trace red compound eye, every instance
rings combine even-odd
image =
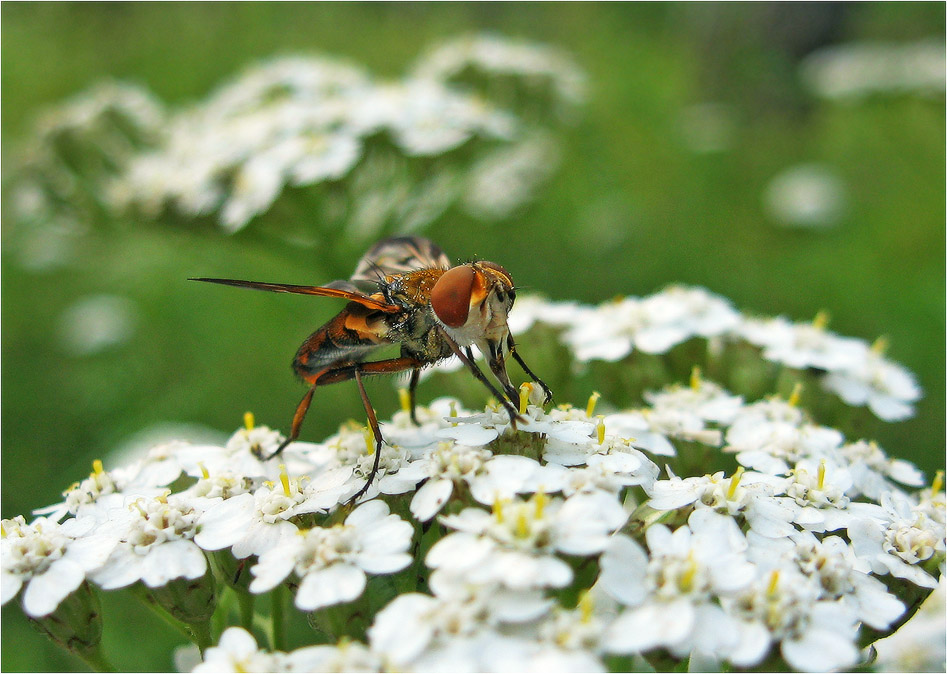
[[[466,323],[469,312],[471,296],[476,274],[470,266],[464,265],[447,270],[436,282],[431,292],[431,305],[437,317],[447,326],[453,328],[459,328]]]

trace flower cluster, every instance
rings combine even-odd
[[[396,221],[401,231],[425,227],[455,203],[481,218],[502,218],[530,198],[559,162],[550,127],[563,117],[538,116],[529,107],[574,111],[583,98],[584,76],[566,56],[544,45],[506,40],[493,34],[455,39],[427,53],[398,81],[380,81],[362,67],[326,57],[286,56],[258,62],[195,105],[166,111],[143,89],[122,84],[105,84],[54,110],[43,119],[27,151],[14,205],[25,226],[35,220],[29,213],[60,212],[62,203],[74,209],[90,194],[98,207],[115,216],[130,212],[154,219],[169,211],[189,219],[215,214],[226,231],[240,230],[293,189],[309,189],[305,208],[313,215],[305,227],[324,226],[335,235],[344,228],[355,239],[373,239]],[[281,234],[299,241],[313,240],[312,230]]]
[[[634,658],[667,657],[750,668],[779,660],[800,671],[855,667],[866,641],[893,631],[937,581],[945,560],[945,498],[940,474],[929,487],[913,464],[889,458],[879,446],[817,423],[800,407],[798,396],[749,401],[694,373],[688,386],[673,384],[648,393],[645,406],[596,415],[597,393],[584,408],[531,404],[532,384],[522,385],[517,423],[495,403],[476,413],[445,397],[417,409],[417,426],[405,408],[380,425],[384,438],[377,475],[356,503],[374,464],[375,443],[367,428],[349,422],[321,443],[295,442],[271,459],[284,436],[247,418],[225,445],[159,444],[133,464],[106,470],[102,464],[29,525],[21,516],[2,523],[2,602],[21,594],[24,611],[34,619],[64,622],[63,609],[79,586],[138,587],[185,626],[204,654],[186,661],[197,671],[334,669],[350,670],[579,671],[628,670]],[[281,650],[283,610],[271,615],[270,649],[260,649],[248,615],[215,638],[209,623],[231,624],[227,602],[216,603],[215,583],[242,597],[285,592],[319,631],[311,647]],[[651,345],[694,331],[734,330],[739,318],[721,299],[705,297],[700,310],[673,312],[676,328],[645,320]],[[693,295],[677,290],[637,303],[637,318],[648,315],[640,309]],[[710,473],[688,470],[694,456],[724,468]]]
[[[582,305],[574,302],[553,302],[536,296],[519,299],[510,317],[511,329],[517,334],[539,323],[556,329],[575,360],[581,363],[596,360],[621,361],[636,351],[650,355],[661,355],[694,338],[707,340],[709,350],[720,350],[727,345],[749,345],[759,349],[764,360],[801,372],[815,374],[822,386],[851,406],[866,406],[883,421],[898,421],[914,415],[914,404],[921,396],[921,390],[912,373],[884,356],[886,344],[882,338],[870,345],[861,339],[840,336],[826,328],[827,318],[820,313],[812,323],[793,322],[783,317],[761,318],[740,314],[729,301],[702,288],[674,285],[647,297],[626,297],[597,306]],[[440,367],[456,368],[458,364],[450,362]]]

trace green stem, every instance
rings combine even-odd
[[[254,613],[254,596],[246,593],[237,592],[237,597],[240,616],[241,626],[252,634]]]
[[[271,591],[271,628],[272,632],[271,639],[271,646],[274,651],[286,651],[286,636],[284,610],[285,600],[285,592],[282,585],[278,585]]]

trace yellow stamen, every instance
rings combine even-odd
[[[826,471],[826,460],[822,459],[819,466],[818,473],[818,479],[817,486],[820,491],[824,490]]]
[[[788,403],[791,407],[796,407],[799,405],[801,396],[802,388],[802,382],[797,382],[794,386],[789,398]]]
[[[600,392],[594,391],[589,397],[587,405],[586,412],[587,417],[591,418],[594,412],[597,402],[601,396]]]
[[[776,594],[778,586],[779,580],[779,570],[775,570],[771,573],[769,582],[766,591],[767,595],[771,597]]]
[[[584,590],[579,594],[578,603],[578,607],[580,611],[581,621],[584,624],[588,624],[592,619],[594,608],[594,600],[591,594],[588,590]]]
[[[203,462],[198,462],[198,465],[201,471],[203,479],[209,479],[210,475],[209,472]]]
[[[819,311],[816,315],[813,320],[813,327],[820,330],[824,330],[828,326],[830,319],[830,315],[828,311],[823,309]]]
[[[694,580],[698,570],[698,566],[692,551],[688,553],[687,562],[687,567],[683,574],[680,577],[678,585],[682,592],[690,592],[693,588]]]
[[[694,366],[691,373],[690,380],[690,388],[694,391],[699,391],[701,384],[701,370],[699,366]]]
[[[370,426],[366,426],[363,430],[363,434],[365,442],[367,454],[370,456],[374,454],[375,450],[375,441],[374,434]]]
[[[518,410],[520,414],[525,414],[531,392],[532,392],[533,386],[530,382],[524,382],[519,389],[519,408]]]
[[[604,422],[604,416],[599,414],[598,419],[598,423],[596,428],[597,432],[597,436],[598,444],[600,445],[604,444],[606,430]]]
[[[498,523],[502,523],[504,520],[504,500],[498,497],[494,501],[492,508],[494,517],[495,517]]]
[[[165,489],[160,495],[156,496],[156,500],[162,503],[167,504],[167,500],[168,496],[172,493],[170,489]]]
[[[890,344],[888,338],[885,336],[879,336],[873,343],[871,346],[871,350],[875,355],[881,356],[885,354]]]
[[[138,510],[139,513],[142,517],[147,518],[147,514],[141,505],[142,498],[138,498],[129,506]]]
[[[279,477],[284,493],[287,497],[291,496],[290,481],[286,468],[285,464],[280,463],[280,473]]]
[[[738,488],[744,472],[744,467],[739,466],[730,480],[730,485],[727,494],[727,500],[729,501],[733,499]]]
[[[549,501],[541,487],[534,495],[533,500],[535,504],[535,518],[538,520],[542,519],[545,505]]]
[[[932,484],[931,491],[932,495],[935,496],[939,493],[944,483],[944,470],[938,470],[935,474]]]
[[[458,417],[456,405],[456,401],[451,401],[449,407],[449,416],[452,417]]]
[[[245,428],[248,432],[254,429],[255,421],[253,413],[248,411],[244,413],[243,419]]]
[[[529,520],[528,522],[526,514],[522,509],[518,513],[516,523],[516,529],[515,534],[517,538],[528,538],[530,533]]]
[[[405,388],[399,388],[398,391],[399,399],[401,410],[409,414],[411,410],[411,404],[409,391]]]
[[[101,475],[104,471],[103,462],[99,459],[95,459],[93,462],[93,472],[92,476]]]

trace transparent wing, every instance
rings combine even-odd
[[[450,269],[451,262],[442,249],[428,239],[415,236],[389,237],[377,243],[360,259],[350,280],[361,288],[366,284],[376,285],[378,281],[392,274],[399,274],[426,268]]]

